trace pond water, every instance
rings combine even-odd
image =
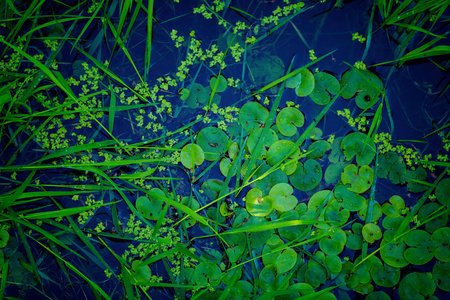
[[[0,78],[2,129],[0,164],[2,195],[1,278],[5,296],[27,299],[148,299],[293,299],[310,294],[315,299],[412,299],[418,295],[433,299],[445,299],[450,287],[448,273],[450,266],[448,215],[450,180],[448,175],[449,103],[448,51],[443,55],[405,61],[403,65],[388,63],[405,55],[397,53],[408,32],[412,36],[405,54],[449,32],[441,18],[432,28],[429,18],[444,10],[445,1],[408,18],[403,15],[421,5],[412,3],[399,13],[405,26],[391,23],[381,27],[384,20],[374,1],[307,1],[295,7],[282,1],[164,1],[152,2],[153,20],[149,35],[148,3],[140,1],[71,3],[73,9],[54,1],[32,2],[28,19],[24,2],[13,2],[19,12],[3,12],[1,36],[2,63],[16,56],[25,57],[16,71],[3,63]],[[419,25],[433,34],[401,30]],[[286,13],[273,22],[277,7]],[[362,42],[351,38],[356,34],[369,39]],[[434,161],[434,168],[425,163],[420,160]],[[362,60],[367,68],[355,68]],[[387,143],[393,152],[385,151]]]

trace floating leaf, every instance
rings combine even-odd
[[[249,299],[252,297],[253,291],[253,286],[248,281],[242,280],[238,280],[240,281],[235,282],[232,288],[227,288],[229,289],[229,293],[227,299]]]
[[[377,223],[378,219],[382,217],[382,213],[381,206],[379,203],[375,203],[373,206],[372,215],[372,221],[373,223]],[[358,211],[358,214],[361,220],[365,221],[366,219],[367,212],[368,208],[367,201],[363,208],[360,208],[362,209]]]
[[[273,208],[273,204],[274,200],[271,196],[267,196],[263,197],[262,191],[256,188],[252,188],[247,194],[245,198],[246,206],[249,213],[254,216],[261,217],[266,216],[272,212]]]
[[[435,242],[431,239],[431,235],[427,232],[423,230],[413,230],[407,234],[405,242],[410,248],[405,249],[404,255],[405,259],[410,263],[416,265],[422,265],[430,261],[434,256]]]
[[[301,191],[308,191],[313,189],[318,186],[322,178],[322,170],[320,165],[316,160],[309,159],[303,164],[299,163],[296,170],[289,178],[292,185],[296,188]]]
[[[406,275],[401,281],[399,287],[399,295],[402,300],[419,299],[426,299],[430,296],[434,294],[435,290],[435,286],[434,283],[430,277],[423,273],[414,272]]]
[[[140,261],[133,261],[131,267],[131,271],[130,273],[132,277],[133,281],[133,283],[141,282],[147,282],[151,279],[152,274],[151,270],[149,266],[144,264]]]
[[[293,190],[292,186],[286,183],[280,183],[273,186],[268,194],[274,199],[274,209],[282,212],[287,211],[294,209],[298,201],[296,197],[293,194],[292,196]]]
[[[377,176],[381,178],[387,179],[389,174],[389,180],[394,184],[401,184],[401,176],[406,173],[406,166],[404,162],[402,157],[396,153],[391,151],[386,153],[379,155],[378,161]]]
[[[234,234],[228,234],[223,236],[224,240],[231,246],[225,249],[228,258],[231,263],[237,262],[243,255],[245,252],[247,243],[246,242],[246,237],[244,233],[236,233]]]
[[[152,220],[156,220],[158,219],[164,205],[163,201],[157,198],[150,198],[150,199],[144,196],[142,196],[137,198],[136,203],[136,209],[146,218]],[[162,196],[165,197],[165,195],[163,191],[158,188],[154,188],[150,190],[152,192]]]
[[[337,274],[341,272],[342,268],[342,262],[340,257],[336,255],[327,255],[325,259],[325,263],[327,267],[328,267],[333,274]]]
[[[365,300],[391,300],[391,297],[390,299],[389,295],[382,291],[376,291],[369,294],[365,297]]]
[[[382,238],[382,232],[379,226],[375,224],[371,223],[366,223],[368,224],[365,224],[362,230],[362,234],[364,239],[369,243],[373,243],[373,242]]]
[[[294,249],[290,248],[287,248],[280,252],[277,257],[275,262],[275,266],[278,273],[283,273],[288,271],[292,269],[296,263],[297,259],[297,254]]]
[[[437,199],[440,203],[448,208],[449,208],[450,198],[450,178],[445,178],[439,182],[435,190],[435,194],[437,198]]]
[[[402,182],[407,182],[407,185],[408,191],[415,193],[419,193],[424,191],[428,189],[428,186],[417,182],[416,180],[421,181],[425,181],[427,177],[427,173],[421,165],[414,170],[407,170],[405,174],[401,177]]]
[[[209,99],[209,94],[207,90],[201,84],[197,83],[193,83],[190,89],[189,95],[186,100],[186,104],[191,108],[193,109],[197,108],[200,104],[206,104]]]
[[[400,196],[396,195],[392,195],[389,200],[390,204],[389,203],[385,203],[382,205],[382,209],[383,213],[389,217],[394,218],[399,217],[402,213],[402,212],[405,208],[405,204],[403,199]]]
[[[362,166],[358,169],[357,165],[350,164],[344,168],[344,170],[341,176],[341,179],[344,184],[350,184],[351,186],[348,190],[358,193],[362,193],[369,189],[372,184],[374,178],[373,169],[366,165]]]
[[[2,248],[6,247],[9,241],[10,236],[7,230],[3,229],[0,229],[0,248]]]
[[[263,193],[265,195],[269,194],[270,189],[274,186],[279,183],[287,183],[288,181],[287,175],[282,171],[278,169],[266,175],[264,175],[264,177],[253,184],[253,186],[260,189]],[[260,167],[256,172],[254,176],[254,178],[258,178],[260,177],[271,168],[270,166],[264,163]]]
[[[441,289],[447,292],[450,292],[450,275],[449,277],[450,271],[450,262],[440,263],[439,262],[434,265],[433,270],[433,279],[437,286]]]
[[[335,163],[329,164],[325,172],[324,177],[325,180],[327,184],[332,184],[337,182],[340,177],[343,170],[349,163],[345,162],[339,162]]]
[[[383,86],[381,80],[374,74],[367,70],[362,70],[350,69],[344,73],[340,82],[341,86],[344,86],[341,97],[345,99],[350,99],[357,93],[356,102],[357,106],[361,109],[365,109],[370,107],[377,103],[381,90],[383,90]]]
[[[188,98],[190,94],[190,93],[189,89],[185,88],[183,88],[179,90],[180,99],[184,101],[184,100],[188,99]]]
[[[223,181],[218,179],[209,179],[205,181],[204,181],[202,185],[201,186],[205,196],[211,200],[215,200],[218,196],[223,184]]]
[[[442,262],[450,262],[450,250],[448,245],[450,244],[450,228],[448,227],[444,227],[436,230],[432,235],[431,239],[435,242],[436,246],[436,248],[434,252],[435,257]]]
[[[402,216],[394,218],[387,216],[383,219],[382,224],[383,228],[385,228],[385,230],[383,234],[384,239],[389,242],[392,242],[395,234],[398,228],[402,222],[404,218]],[[405,241],[404,240],[406,236],[404,235],[397,240],[399,242]]]
[[[232,166],[232,162],[229,158],[225,157],[220,161],[219,168],[223,176],[227,177],[229,172],[230,171]],[[233,177],[236,173],[236,169],[235,171],[232,175]]]
[[[346,245],[349,249],[354,250],[361,250],[363,238],[362,237],[362,231],[363,225],[359,223],[354,223],[352,226],[352,232],[346,232],[347,236],[347,240]]]
[[[326,279],[326,272],[323,267],[315,266],[313,267],[308,268],[305,274],[305,279],[306,283],[310,285],[314,288],[318,288],[321,284],[325,283]]]
[[[367,203],[366,199],[362,196],[349,190],[347,185],[338,185],[335,189],[334,194],[336,198],[337,199],[341,201],[342,206],[352,212],[361,210]]]
[[[241,125],[244,129],[250,133],[254,132],[261,129],[267,119],[269,115],[268,109],[257,102],[247,102],[241,107],[239,114],[239,121]]]
[[[214,92],[219,93],[220,93],[226,90],[228,83],[224,76],[220,75],[219,77],[219,81],[217,84],[216,91]],[[212,92],[216,83],[217,77],[213,76],[210,80],[210,88]]]
[[[214,161],[219,159],[221,155],[227,151],[228,147],[228,138],[226,134],[220,129],[216,127],[208,127],[203,129],[198,133],[197,140],[197,144],[203,149],[204,153],[204,158],[209,161]]]
[[[308,69],[305,69],[300,72],[298,76],[300,75],[300,82],[295,88],[295,93],[300,97],[305,97],[311,94],[311,93],[314,89],[315,85],[315,81],[314,76]]]
[[[271,147],[274,143],[278,141],[278,137],[276,133],[271,129],[267,130],[269,131],[262,132],[264,131],[260,131],[252,132],[248,137],[246,145],[249,152],[251,155],[253,152],[255,147],[261,138],[264,140],[263,146],[261,149],[258,159],[262,159],[267,156],[267,148]]]
[[[201,262],[195,269],[194,274],[195,280],[198,285],[202,285],[205,286],[209,284],[212,286],[216,286],[220,284],[221,275],[222,273],[219,267],[215,264],[211,262]]]
[[[278,235],[274,234],[273,234],[264,246],[262,254],[264,254],[263,255],[262,259],[265,266],[271,265],[272,264],[274,265],[279,255],[279,251],[277,251],[273,252],[273,250],[284,245],[284,243]]]
[[[372,161],[375,156],[375,147],[374,143],[368,143],[369,141],[368,136],[360,132],[351,133],[344,137],[341,144],[342,149],[347,161],[351,161],[356,154],[356,161],[358,165],[369,165]]]
[[[441,215],[430,220],[427,220],[431,217],[439,210],[443,208],[438,202],[432,202],[426,204],[422,206],[417,214],[417,218],[421,223],[425,223],[425,228],[429,233],[433,233],[438,229],[447,226],[448,220],[449,214],[448,216],[448,211],[442,215]]]
[[[292,150],[294,146],[294,142],[286,140],[278,140],[271,145],[267,152],[267,163],[271,165],[273,165],[279,162]],[[300,154],[300,149],[297,147],[293,154],[288,157],[291,158],[295,158],[299,156]]]
[[[276,125],[279,132],[285,136],[289,137],[295,135],[297,132],[297,127],[302,127],[305,121],[304,116],[297,108],[293,107],[284,107],[278,114],[276,118]]]
[[[320,72],[315,74],[314,73],[315,85],[313,92],[309,96],[316,104],[321,105],[325,105],[329,103],[331,99],[330,94],[334,95],[338,93],[340,88],[340,84],[338,80],[332,75],[324,72]]]
[[[263,268],[260,273],[259,276],[260,285],[263,291],[268,292],[270,292],[276,289],[275,280],[277,275],[277,271],[275,266],[273,265],[268,265]]]
[[[406,244],[403,242],[396,244],[386,242],[384,238],[381,242],[380,249],[380,255],[384,262],[389,265],[393,267],[400,268],[407,266],[409,263],[404,257],[404,253],[406,248]]]
[[[307,153],[307,158],[312,159],[321,159],[324,155],[324,153],[331,149],[331,144],[326,141],[320,140],[322,141],[316,141],[311,144],[308,148],[307,152],[311,152],[308,154]]]
[[[200,205],[197,200],[192,197],[182,197],[181,202],[184,206],[185,205],[195,211],[200,208]],[[185,219],[187,220],[182,221],[186,226],[188,228],[193,226],[196,224],[196,220],[192,218]]]
[[[371,266],[370,272],[373,279],[376,284],[383,287],[393,287],[399,282],[400,278],[401,272],[399,268],[395,268],[386,264],[378,263],[380,264],[375,264]]]
[[[343,250],[346,243],[346,238],[347,238],[345,233],[342,229],[338,228],[334,228],[332,232],[329,237],[326,237],[319,240],[319,246],[322,251],[328,255],[336,255],[340,254]]]
[[[184,167],[188,169],[193,169],[195,165],[201,165],[204,161],[204,157],[205,159],[204,153],[202,149],[199,145],[190,143],[190,144],[185,145],[182,149],[180,153],[180,160]]]

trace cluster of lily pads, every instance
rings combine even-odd
[[[183,203],[198,211],[201,202],[212,204],[205,212],[219,230],[200,224],[200,228],[207,234],[218,237],[218,243],[223,252],[216,252],[213,258],[187,270],[189,284],[214,286],[213,292],[206,291],[208,300],[226,293],[230,299],[245,299],[264,293],[280,299],[292,299],[314,293],[322,287],[328,287],[315,295],[321,299],[333,299],[350,296],[342,291],[353,291],[360,294],[367,295],[367,299],[390,299],[385,288],[398,289],[401,300],[433,297],[436,287],[445,292],[450,291],[449,271],[450,263],[448,216],[450,177],[438,182],[435,192],[437,201],[426,203],[416,212],[411,212],[399,194],[383,200],[373,195],[377,179],[389,179],[392,184],[400,185],[407,184],[408,192],[419,193],[431,188],[424,182],[427,176],[423,167],[408,171],[402,157],[395,152],[377,153],[377,147],[367,134],[356,131],[330,141],[310,139],[308,147],[302,134],[305,121],[304,114],[296,107],[289,106],[279,109],[275,117],[270,118],[270,110],[258,101],[250,101],[241,106],[238,122],[228,132],[213,126],[204,128],[198,132],[195,142],[186,144],[180,152],[181,164],[192,173],[204,169],[206,162],[219,165],[222,177],[210,178],[203,182],[201,200],[184,198]],[[318,105],[328,105],[335,94],[347,100],[354,97],[359,108],[366,109],[377,103],[383,86],[380,79],[371,71],[351,69],[344,73],[340,81],[327,72],[313,73],[305,68],[285,84],[301,97],[308,97]],[[408,266],[420,266],[434,261],[431,275],[427,275]],[[164,202],[150,198],[150,203],[160,203],[147,206],[147,211],[161,210]],[[231,192],[227,187],[233,177],[237,184]],[[308,200],[299,201],[297,195],[307,192]],[[184,221],[189,229],[195,224],[192,218]],[[233,195],[236,196],[234,204],[224,199]],[[188,100],[192,97],[181,90],[181,97]],[[245,205],[237,205],[238,198],[243,198]],[[247,274],[251,268],[257,279]],[[341,291],[333,294],[330,290],[336,287]],[[239,185],[239,179],[250,178]],[[200,90],[193,86],[194,94]],[[408,218],[415,213],[414,221]],[[224,85],[217,92],[225,91]],[[137,207],[142,205],[138,198]]]

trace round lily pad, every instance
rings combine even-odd
[[[237,158],[239,151],[239,147],[237,143],[235,142],[233,142],[230,146],[228,150],[228,154],[231,160],[235,160]]]
[[[401,156],[394,152],[391,151],[386,153],[379,155],[378,161],[377,176],[381,178],[387,179],[389,174],[389,179],[393,184],[397,184],[401,183],[401,176],[406,173],[406,166]]]
[[[297,204],[298,200],[293,194],[292,196],[293,190],[292,186],[286,183],[280,183],[273,186],[268,194],[274,199],[274,208],[278,211],[283,211],[281,212],[288,211],[294,209]]]
[[[380,249],[380,255],[384,262],[389,265],[396,268],[401,268],[406,266],[410,263],[404,258],[404,253],[406,248],[406,244],[403,242],[396,244],[386,242],[384,238],[381,242]]]
[[[377,223],[378,219],[382,217],[382,213],[381,206],[379,203],[375,203],[373,206],[372,215],[372,221],[373,223]],[[368,207],[367,202],[366,203],[361,210],[358,211],[358,216],[359,216],[361,220],[365,221],[366,219]]]
[[[305,279],[306,283],[310,285],[314,288],[318,288],[321,284],[325,283],[326,279],[326,271],[321,267],[317,266],[313,266],[313,267],[308,268],[305,274]]]
[[[133,279],[134,283],[141,282],[139,283],[147,282],[149,281],[152,275],[152,274],[151,270],[149,266],[139,261],[134,261],[132,262],[131,271],[131,275]]]
[[[234,233],[236,234],[232,234],[224,235],[223,237],[226,242],[231,246],[225,249],[225,251],[230,262],[233,263],[237,262],[243,255],[244,254],[247,247],[246,241],[247,241],[246,237],[244,233]]]
[[[216,286],[220,284],[221,275],[222,273],[219,267],[215,264],[211,262],[202,262],[195,268],[194,275],[195,280],[198,285],[202,285],[205,286],[209,284],[212,286]]]
[[[427,177],[427,173],[421,165],[414,170],[407,170],[405,174],[401,177],[402,182],[407,182],[407,185],[408,191],[415,193],[419,193],[424,191],[428,189],[428,186],[420,183],[416,181],[425,181]]]
[[[386,229],[385,230],[383,234],[383,238],[387,241],[389,242],[393,242],[393,239],[396,232],[398,228],[402,222],[404,218],[402,216],[394,218],[387,216],[383,219],[382,223],[382,227]],[[401,242],[405,240],[406,235],[403,235],[396,241]]]
[[[376,291],[369,294],[368,294],[364,300],[391,300],[391,297],[390,299],[389,295],[382,291]]]
[[[438,287],[443,290],[443,291],[450,292],[450,275],[449,277],[450,271],[450,262],[440,263],[439,262],[434,265],[433,270],[433,279]]]
[[[370,165],[370,164],[375,156],[375,147],[374,143],[366,144],[366,138],[369,142],[367,135],[360,132],[355,132],[349,134],[345,136],[341,143],[341,147],[345,156],[347,161],[351,161],[356,154],[356,161],[358,165]]]
[[[417,215],[418,219],[421,223],[425,223],[425,229],[430,233],[432,233],[438,229],[444,227],[446,227],[449,219],[448,216],[448,211],[438,217],[434,218],[430,220],[427,220],[434,215],[436,211],[440,210],[443,208],[441,204],[437,202],[432,202],[426,204],[421,207]]]
[[[274,186],[279,183],[286,183],[288,182],[288,178],[286,174],[282,171],[278,169],[266,175],[261,179],[257,180],[252,186],[253,186],[260,189],[263,193],[265,195],[269,194],[270,189]],[[264,163],[260,165],[260,168],[254,173],[256,174],[252,177],[255,179],[260,177],[271,168],[270,166]]]
[[[399,295],[402,300],[419,299],[426,299],[430,296],[434,294],[435,290],[435,286],[434,283],[430,277],[423,273],[414,272],[406,275],[401,281],[399,287]]]
[[[309,95],[314,102],[319,105],[325,105],[329,103],[331,99],[330,94],[334,95],[338,93],[340,88],[340,84],[338,80],[332,75],[324,72],[320,72],[315,74],[314,73],[315,85],[313,92]]]
[[[308,69],[304,69],[295,77],[300,76],[300,80],[299,84],[295,87],[295,93],[300,97],[305,97],[311,94],[314,89],[315,85],[315,79],[313,74]]]
[[[276,260],[279,255],[279,251],[272,251],[275,249],[284,245],[284,244],[283,240],[278,236],[279,235],[273,234],[264,246],[262,254],[263,254],[262,260],[264,265],[266,266],[271,264],[275,264]]]
[[[358,211],[363,208],[366,204],[367,203],[366,199],[362,196],[348,189],[349,186],[343,185],[338,185],[335,189],[334,194],[336,198],[336,199],[340,200],[343,207],[353,212]]]
[[[229,290],[228,297],[226,298],[233,299],[250,299],[253,293],[253,286],[248,281],[242,280],[238,280],[240,281],[235,282],[232,288],[228,288]]]
[[[267,152],[267,160],[266,160],[268,164],[273,165],[281,161],[288,153],[292,151],[294,144],[294,142],[286,140],[278,140],[273,143],[270,147]],[[294,153],[289,156],[289,158],[295,158],[299,156],[300,154],[300,149],[297,147],[294,152]]]
[[[204,157],[205,159],[204,153],[202,149],[199,145],[190,143],[190,144],[185,145],[182,149],[180,153],[180,160],[184,167],[188,169],[193,169],[195,165],[201,165],[204,161]]]
[[[435,194],[437,198],[437,199],[440,203],[448,208],[449,206],[450,200],[450,178],[445,178],[439,182],[435,190]]]
[[[297,127],[302,127],[304,124],[304,115],[297,108],[293,107],[284,107],[278,114],[276,118],[276,125],[279,132],[285,136],[289,137],[295,135],[297,132]]]
[[[275,280],[277,275],[277,271],[275,265],[268,265],[263,268],[260,273],[259,276],[260,285],[263,291],[268,292],[270,292],[276,289]]]
[[[322,170],[320,165],[316,160],[309,159],[303,164],[299,163],[296,170],[289,178],[292,185],[296,188],[301,191],[308,191],[313,189],[318,186],[322,178]]]
[[[389,202],[391,203],[385,203],[382,205],[382,209],[383,213],[389,217],[394,218],[399,217],[402,213],[405,208],[405,204],[403,199],[399,196],[398,195],[394,195],[390,197]]]
[[[209,99],[208,91],[201,84],[197,83],[193,83],[190,89],[189,95],[186,99],[186,103],[189,107],[193,109],[197,108],[200,104],[206,104]]]
[[[250,154],[252,154],[254,150],[260,139],[263,139],[263,146],[258,157],[258,159],[262,159],[267,156],[267,148],[271,147],[274,143],[278,141],[278,137],[276,133],[271,129],[267,130],[269,131],[262,132],[264,131],[260,131],[252,132],[248,137],[246,145],[248,150]]]
[[[333,274],[337,274],[341,272],[342,268],[342,262],[340,257],[336,255],[327,255],[325,259],[325,262],[327,266]]]
[[[223,176],[227,177],[229,172],[231,169],[232,165],[232,161],[228,158],[227,159],[226,157],[222,159],[219,165],[220,170]],[[235,172],[231,175],[234,176],[236,171],[236,169],[235,168]]]
[[[252,188],[246,195],[245,199],[247,211],[253,216],[262,217],[266,216],[272,212],[274,200],[271,196],[267,196],[263,197],[262,191],[256,188]]]
[[[345,99],[350,99],[357,94],[356,103],[360,109],[365,109],[370,107],[374,105],[377,101],[381,90],[383,90],[383,86],[381,80],[374,74],[367,70],[362,70],[350,69],[344,73],[341,79],[340,83],[344,88],[340,96]]]
[[[3,229],[0,229],[0,248],[4,248],[8,244],[10,236],[7,230]]]
[[[405,243],[410,247],[405,250],[404,255],[405,259],[410,263],[416,265],[422,265],[430,261],[434,257],[435,241],[431,240],[431,235],[427,232],[423,230],[413,230],[406,235]]]
[[[362,193],[369,189],[372,184],[374,178],[373,170],[369,166],[365,165],[359,168],[355,165],[351,164],[344,168],[344,170],[341,176],[341,179],[344,184],[350,184],[351,186],[348,190],[358,193]]]
[[[225,91],[228,85],[228,83],[224,76],[220,75],[219,78],[219,80],[217,84],[215,92],[218,93]],[[216,76],[212,76],[210,80],[210,87],[211,91],[213,91],[216,84],[217,78]]]
[[[376,284],[383,287],[394,287],[399,281],[401,272],[399,268],[395,268],[386,264],[378,263],[380,264],[375,264],[371,266],[370,272],[373,279]]]
[[[379,226],[375,224],[371,223],[366,223],[368,224],[365,224],[362,230],[362,233],[363,237],[368,243],[372,243],[382,238],[382,232]]]
[[[434,253],[435,256],[439,261],[444,262],[450,262],[450,250],[448,245],[450,244],[450,228],[448,227],[444,227],[439,229],[438,229],[434,232],[433,233],[431,238],[435,243],[436,247]]]
[[[180,99],[184,101],[184,100],[188,99],[188,98],[190,94],[190,93],[189,89],[185,88],[183,88],[179,90]]]
[[[333,163],[329,164],[325,172],[324,177],[325,180],[327,184],[332,184],[337,182],[340,177],[343,170],[349,163],[347,162],[336,162],[338,163]]]
[[[349,249],[354,250],[360,250],[362,247],[362,240],[363,242],[362,233],[362,229],[363,225],[359,223],[354,223],[352,226],[352,231],[348,232],[346,232],[347,236],[347,240],[346,245]]]
[[[326,141],[322,140],[320,141],[316,141],[311,144],[308,148],[307,152],[311,152],[307,154],[307,158],[312,159],[319,159],[323,157],[325,152],[326,152],[331,149],[331,144]]]
[[[197,140],[197,144],[203,149],[204,153],[204,158],[209,161],[213,161],[218,160],[223,153],[225,153],[228,148],[228,138],[226,134],[220,129],[216,127],[208,127],[203,129],[198,133]]]
[[[241,107],[239,114],[239,121],[241,125],[244,129],[250,133],[259,130],[263,127],[269,115],[268,109],[257,102],[247,102]]]
[[[223,185],[223,181],[218,179],[208,179],[202,183],[201,187],[204,192],[204,195],[211,200],[213,200],[217,198],[220,191]]]
[[[157,220],[159,217],[160,212],[161,212],[164,205],[163,201],[157,198],[150,198],[150,199],[144,196],[142,196],[136,199],[136,209],[146,218],[152,220]],[[154,188],[150,191],[161,196],[165,197],[165,195],[163,191],[158,188]]]
[[[346,242],[346,238],[347,238],[345,233],[342,229],[338,228],[334,228],[330,236],[323,238],[319,240],[319,246],[322,251],[328,255],[336,255],[340,254],[343,250],[345,246]]]
[[[278,273],[283,273],[288,271],[292,269],[296,263],[297,259],[297,254],[293,248],[287,248],[280,252],[277,257],[275,262],[275,266]]]

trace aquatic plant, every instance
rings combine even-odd
[[[74,3],[69,7],[55,1],[4,2],[0,24],[0,131],[2,192],[0,196],[0,297],[30,298],[38,295],[60,299],[61,291],[74,297],[100,298],[253,299],[346,299],[362,294],[368,299],[442,298],[449,292],[450,232],[448,226],[450,190],[448,121],[443,118],[419,140],[393,142],[395,111],[391,110],[389,91],[386,87],[395,74],[394,66],[387,74],[374,67],[394,62],[400,71],[414,60],[426,58],[439,70],[448,70],[448,46],[439,43],[449,34],[440,28],[449,1],[373,1],[366,35],[353,31],[347,40],[357,40],[363,58],[338,70],[333,69],[338,49],[317,46],[317,39],[303,35],[299,28],[308,12],[319,11],[326,15],[346,6],[340,1],[324,3],[282,1],[276,8],[263,3],[245,4],[214,0],[187,9],[176,1],[150,2],[100,1]],[[400,44],[389,63],[369,58],[376,27]],[[283,48],[284,29],[304,47],[290,58],[274,49]],[[425,149],[405,145],[432,145]],[[437,95],[446,94],[448,82]],[[413,36],[422,38],[414,45]]]

